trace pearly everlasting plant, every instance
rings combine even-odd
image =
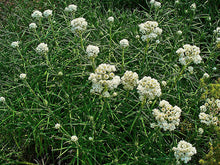
[[[199,56],[200,52],[200,48],[196,46],[192,45],[194,46],[192,46],[188,44],[187,44],[182,47],[184,48],[179,48],[176,52],[179,56],[179,61],[182,65],[186,65],[192,62],[196,64],[197,64],[201,63],[202,59],[200,55]]]
[[[37,46],[36,51],[38,54],[44,54],[48,53],[49,50],[47,44],[43,43],[41,43]]]
[[[76,34],[84,32],[86,29],[88,24],[84,18],[77,18],[71,21],[71,27],[72,25],[71,30],[73,33],[78,33]]]
[[[130,71],[126,71],[121,79],[121,83],[123,84],[123,88],[126,90],[133,90],[135,86],[136,87],[137,86],[138,78],[138,74],[135,72]]]
[[[36,29],[37,27],[36,23],[30,23],[29,25],[29,29]]]
[[[207,125],[219,125],[220,111],[220,100],[218,99],[213,99],[215,98],[209,99],[209,97],[206,101],[206,103],[204,105],[200,106],[200,111],[199,118],[201,121],[201,123],[205,123]]]
[[[145,77],[147,76],[143,77],[139,82],[138,80],[138,85],[137,89],[139,94],[139,98],[142,102],[146,100],[146,99],[151,100],[152,100],[156,97],[160,97],[161,93],[161,90],[159,82],[157,80],[150,77]]]
[[[115,66],[114,65],[106,64],[101,64],[95,69],[95,73],[91,73],[88,79],[92,81],[92,90],[91,88],[90,92],[96,94],[100,94],[104,97],[110,97],[110,95],[109,90],[113,90],[118,87],[118,86],[120,83],[120,77],[115,75],[114,73],[116,70]]]
[[[125,48],[129,46],[129,41],[126,39],[122,39],[120,42],[120,46],[123,48]]]
[[[50,9],[46,10],[43,12],[43,15],[47,18],[51,17],[52,15],[52,10],[48,10]]]
[[[21,78],[19,79],[23,79],[22,80],[26,78],[26,74],[22,73],[21,73],[19,77]]]
[[[112,17],[110,17],[107,19],[110,23],[114,22],[114,17],[110,16]]]
[[[41,12],[37,10],[36,10],[31,14],[32,18],[34,18],[39,19],[43,17]]]
[[[77,10],[77,6],[73,4],[70,5],[63,10],[66,12],[76,12]]]
[[[0,102],[5,102],[5,98],[4,97],[0,97]]]
[[[158,23],[155,21],[148,21],[144,23],[142,23],[139,25],[140,31],[142,35],[141,39],[143,40],[141,41],[147,41],[157,38],[157,36],[162,34],[162,29],[158,27]]]
[[[155,118],[157,122],[158,123],[152,123],[151,126],[152,128],[159,127],[163,129],[165,131],[170,130],[168,131],[172,131],[176,129],[176,126],[178,126],[180,121],[180,119],[179,119],[181,115],[182,110],[177,106],[173,106],[169,104],[169,102],[162,100],[159,105],[160,107],[160,109],[154,109],[152,113]]]
[[[174,155],[178,161],[180,160],[184,162],[185,163],[186,163],[191,160],[191,158],[193,155],[197,153],[196,148],[192,146],[193,145],[183,140],[182,140],[178,143],[177,147],[173,147]]]
[[[98,55],[99,51],[99,47],[91,45],[88,45],[86,49],[86,53],[87,53],[89,59],[96,58]]]
[[[19,46],[19,41],[14,41],[16,42],[12,42],[11,45],[12,48],[18,48]]]

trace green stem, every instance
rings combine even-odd
[[[40,42],[40,38],[35,28],[34,30],[35,34],[37,37],[39,42]]]
[[[21,57],[23,61],[23,65],[24,67],[25,73],[27,73],[26,70],[26,62],[19,48],[17,48],[17,50],[19,53],[19,54]]]
[[[85,50],[83,44],[82,32],[81,34],[80,32],[80,37],[81,47],[83,50],[84,51]]]
[[[92,66],[94,73],[96,68],[95,62],[95,58],[92,58]]]
[[[124,52],[125,48],[123,48],[122,51],[122,69],[123,71],[125,66],[124,61],[125,61],[124,56]]]
[[[149,46],[149,39],[147,39],[147,43],[145,48],[144,51],[144,59],[142,63],[142,65],[143,67],[145,62],[146,62],[146,66],[148,66],[148,62],[147,55],[150,44]]]

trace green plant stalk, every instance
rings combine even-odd
[[[181,77],[183,74],[183,73],[188,65],[189,65],[189,63],[185,65],[184,65],[180,73],[179,72],[177,79],[175,76],[173,87],[176,86],[177,82],[178,81],[179,81]]]
[[[80,39],[81,47],[83,50],[84,51],[85,51],[83,43],[82,32],[80,32]]]
[[[26,62],[19,48],[17,48],[17,50],[20,56],[23,61],[23,65],[24,67],[25,73],[27,73],[26,70]]]
[[[92,66],[94,73],[95,71],[96,66],[95,62],[95,58],[94,57],[90,60],[92,60]]]
[[[145,62],[146,62],[146,66],[148,66],[148,63],[147,54],[150,44],[149,46],[149,41],[151,40],[147,39],[147,43],[145,48],[144,51],[144,58],[142,63],[142,67],[143,67]]]
[[[51,17],[49,17],[49,20],[51,28],[53,35],[54,41],[56,45],[57,48],[59,48],[59,45],[56,38],[55,32],[53,27],[53,23]]]
[[[124,56],[125,48],[123,48],[122,51],[122,69],[123,71],[125,66],[124,61],[125,61]]]
[[[39,42],[40,42],[40,38],[35,28],[34,31],[34,32],[37,37]]]

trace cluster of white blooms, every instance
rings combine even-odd
[[[87,53],[89,59],[96,58],[98,55],[99,51],[99,47],[91,45],[88,45],[86,49],[86,53]]]
[[[178,35],[182,35],[182,31],[180,30],[178,31],[177,32]]]
[[[214,33],[216,36],[216,44],[217,48],[220,48],[220,27],[217,27],[215,31],[214,29]]]
[[[204,132],[203,128],[199,128],[198,131],[199,134],[203,134]]]
[[[16,42],[12,42],[11,45],[12,48],[16,48],[19,47],[19,41],[14,41]]]
[[[126,39],[122,39],[120,42],[120,46],[123,48],[125,48],[129,46],[129,41]]]
[[[110,97],[108,90],[112,90],[116,88],[117,88],[120,83],[120,77],[115,75],[116,74],[112,73],[116,71],[116,69],[114,65],[106,64],[101,64],[96,68],[95,73],[91,73],[88,79],[92,81],[92,88],[90,91],[91,93],[95,93],[100,94],[104,97]]]
[[[162,81],[161,83],[164,87],[168,84],[167,83],[166,81]]]
[[[70,5],[63,10],[66,12],[76,12],[77,10],[77,6],[73,4]]]
[[[192,146],[193,145],[183,140],[182,140],[178,143],[177,147],[173,147],[174,155],[178,161],[180,160],[185,162],[183,163],[186,163],[191,160],[191,157],[195,154],[197,153],[196,148]]]
[[[157,123],[153,123],[152,122],[151,127],[158,127],[163,128],[164,131],[168,131],[166,130],[172,131],[176,129],[176,126],[178,126],[180,121],[180,119],[179,119],[181,115],[182,110],[177,106],[173,106],[169,104],[169,102],[162,100],[159,105],[160,106],[160,110],[158,109],[154,109],[152,113],[155,118],[157,121]]]
[[[19,79],[23,79],[22,80],[26,78],[26,74],[22,73],[21,73],[19,77],[21,78]]]
[[[138,80],[138,85],[137,89],[139,94],[139,98],[141,101],[145,101],[147,99],[152,100],[157,96],[158,98],[161,94],[161,90],[159,82],[155,79],[153,78],[144,76],[139,82]]]
[[[191,10],[195,10],[196,8],[196,4],[194,2],[190,7]]]
[[[4,97],[0,97],[0,102],[5,102],[5,98]]]
[[[191,62],[195,62],[193,63],[197,64],[201,63],[202,59],[200,55],[199,56],[200,52],[200,48],[196,46],[192,45],[194,46],[192,46],[188,44],[187,44],[182,47],[184,48],[179,48],[176,52],[179,56],[179,60],[182,65],[186,65],[190,63]]]
[[[121,83],[125,86],[122,87],[126,90],[133,90],[133,88],[137,86],[138,78],[138,74],[135,72],[130,71],[126,71],[121,79]]]
[[[72,136],[71,137],[71,141],[76,142],[78,141],[78,137],[74,135]]]
[[[110,17],[107,19],[110,23],[114,22],[114,17],[110,16],[112,17]]]
[[[36,10],[30,15],[34,18],[39,19],[43,17],[41,12],[37,10]]]
[[[220,100],[218,99],[213,99],[215,98],[209,99],[209,97],[206,101],[206,103],[204,105],[200,106],[200,111],[199,118],[201,121],[201,122],[206,124],[207,125],[218,125],[219,123],[219,119],[218,119],[220,116]]]
[[[62,126],[58,123],[55,124],[55,129],[58,129]]]
[[[216,44],[217,48],[220,48],[220,38],[216,38]]]
[[[220,27],[217,27],[215,31],[214,29],[214,33],[218,35],[220,35]]]
[[[43,15],[47,18],[52,16],[52,10],[48,10],[50,9],[46,10],[43,12]]]
[[[81,33],[86,30],[88,24],[84,18],[80,17],[81,18],[77,18],[71,21],[71,27],[72,25],[71,31],[74,33]]]
[[[203,78],[204,79],[206,79],[210,77],[208,73],[204,73]]]
[[[158,23],[155,21],[146,21],[148,22],[142,23],[139,25],[140,31],[142,34],[142,38],[141,36],[142,41],[147,41],[151,39],[155,39],[157,36],[162,34],[162,29],[158,27]]]
[[[150,3],[150,4],[156,8],[160,8],[161,7],[161,3],[154,0],[151,0]]]
[[[38,54],[44,54],[48,52],[49,50],[47,46],[47,44],[43,43],[41,43],[37,46],[36,51]]]
[[[36,23],[30,23],[29,25],[29,29],[36,29],[37,27]]]

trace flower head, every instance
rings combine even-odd
[[[121,79],[121,83],[123,84],[123,88],[126,90],[133,90],[133,88],[137,86],[138,78],[138,74],[135,72],[130,71],[126,71]]]
[[[0,97],[0,102],[5,102],[5,98],[4,97]]]
[[[84,18],[77,18],[71,21],[71,27],[72,25],[71,31],[74,33],[81,33],[85,31],[87,27],[88,24]]]
[[[196,8],[196,4],[194,2],[190,7],[191,10],[195,10]]]
[[[55,124],[55,129],[58,129],[62,126],[58,123]]]
[[[36,10],[30,15],[34,18],[39,19],[43,17],[41,12],[37,10]]]
[[[126,39],[122,39],[120,42],[120,46],[123,48],[125,48],[129,46],[129,41]]]
[[[150,77],[145,77],[147,76],[143,77],[139,82],[138,80],[138,85],[137,89],[139,94],[139,99],[142,101],[147,100],[145,99],[152,100],[156,97],[159,97],[161,94],[161,90],[159,82],[155,79]]]
[[[21,73],[19,77],[21,78],[19,79],[23,79],[22,80],[26,78],[26,74],[22,73]]]
[[[183,163],[188,163],[186,162],[190,161],[192,156],[197,153],[196,148],[191,146],[193,145],[183,140],[182,140],[178,143],[177,147],[173,147],[174,155],[175,156],[177,160],[181,160],[185,162]]]
[[[87,45],[86,51],[89,59],[90,57],[90,59],[93,58],[94,58],[98,56],[99,51],[99,47],[91,45],[89,45],[88,47]]]
[[[43,43],[41,43],[37,46],[36,51],[38,54],[43,54],[48,53],[49,50],[47,44]]]
[[[110,17],[107,19],[110,23],[114,22],[114,17],[110,16],[112,17]]]
[[[30,23],[29,25],[29,29],[36,29],[37,27],[36,23]]]
[[[68,7],[66,7],[64,11],[69,12],[76,12],[77,10],[77,6],[73,4],[69,5]]]
[[[16,42],[12,42],[11,45],[12,48],[18,48],[19,46],[19,41],[14,41]]]
[[[71,141],[76,142],[78,141],[78,137],[74,135],[72,136],[71,137]]]
[[[43,15],[47,18],[52,16],[52,10],[48,10],[50,9],[46,10],[43,12]]]

